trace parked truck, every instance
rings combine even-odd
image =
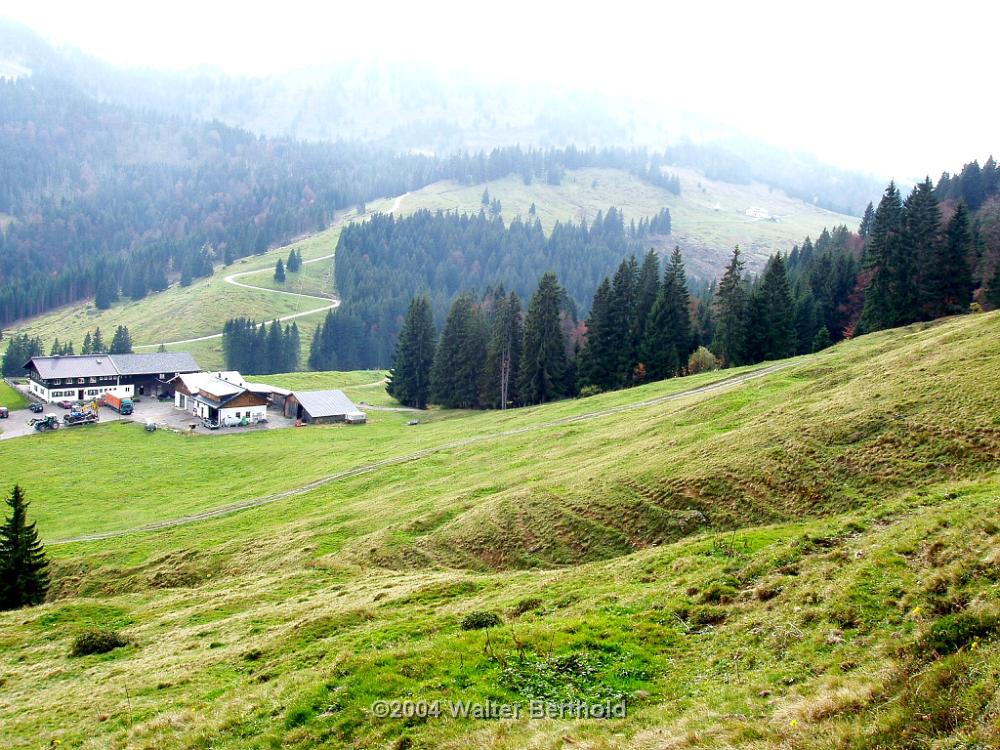
[[[131,415],[134,409],[132,400],[127,397],[120,397],[112,393],[106,393],[103,398],[104,405],[116,411],[122,415]]]

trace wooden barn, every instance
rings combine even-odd
[[[362,414],[348,397],[341,390],[326,390],[322,391],[294,391],[285,400],[284,415],[289,418],[299,420],[304,423],[323,424],[347,421],[349,415],[357,415]]]
[[[266,397],[251,390],[238,372],[202,372],[180,375],[173,381],[175,392],[175,407],[188,410],[195,416],[212,420],[227,425],[243,422],[252,424],[265,420],[268,401]]]

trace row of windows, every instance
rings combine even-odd
[[[102,382],[115,380],[115,376],[102,376],[86,378],[82,377],[76,378],[75,382],[78,384],[85,384],[88,380],[92,384],[102,381]],[[52,385],[60,385],[64,383],[69,386],[74,383],[74,378],[67,378],[65,379],[54,379],[48,382]]]
[[[64,390],[62,391],[51,391],[49,395],[50,398],[76,398],[79,392],[75,390]],[[88,389],[84,392],[87,397],[94,397],[115,390],[115,387],[104,387],[100,388]]]

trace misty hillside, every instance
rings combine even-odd
[[[355,62],[307,68],[265,78],[231,77],[211,68],[181,73],[123,70],[76,52],[56,51],[26,28],[0,22],[0,61],[22,75],[42,73],[64,79],[95,99],[189,118],[218,121],[261,134],[305,140],[361,141],[396,150],[448,155],[457,150],[476,151],[517,144],[527,147],[647,147],[658,151],[669,146],[675,164],[703,170],[709,178],[739,183],[762,182],[784,190],[790,195],[834,211],[858,215],[880,188],[882,180],[826,165],[812,157],[767,146],[702,117],[678,110],[655,115],[648,102],[569,87],[563,89],[474,78],[460,69],[444,70],[422,63]]]

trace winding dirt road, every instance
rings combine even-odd
[[[485,434],[426,448],[422,450],[356,466],[279,493],[261,496],[192,514],[125,529],[88,534],[45,542],[46,546],[95,541],[163,530],[220,517],[270,504],[291,497],[307,493],[330,483],[355,476],[376,472],[387,467],[424,459],[434,454],[483,442],[517,436],[527,433],[614,415],[684,398],[737,387],[791,366],[791,361],[768,366],[683,391],[597,411],[571,416],[514,429]]]
[[[283,322],[337,308],[340,304],[340,299],[279,290],[247,284],[236,280],[243,277],[266,272],[271,269],[264,268],[235,273],[224,277],[224,282],[236,286],[261,292],[278,294],[300,298],[320,300],[326,303],[319,307],[277,318],[278,321]],[[173,341],[158,342],[149,344],[136,345],[134,349],[148,349],[156,347],[187,344],[221,338],[223,334],[219,333]],[[393,213],[398,211],[402,202],[411,193],[407,192],[394,198],[393,203],[388,212]],[[325,261],[334,258],[334,252],[320,257],[302,261],[304,265]],[[360,217],[354,217],[344,223],[367,219],[370,214]]]
[[[246,271],[228,275],[223,279],[225,283],[244,288],[262,292],[323,301],[324,305],[316,308],[280,317],[276,320],[283,322],[310,315],[338,307],[340,303],[339,299],[266,288],[244,283],[236,280],[239,278],[251,275],[263,273],[269,270],[265,268]],[[137,349],[145,349],[162,346],[179,345],[221,338],[224,334],[220,333],[179,340],[140,345],[133,347]],[[303,265],[329,260],[333,258],[335,254],[331,254],[303,261]],[[260,324],[264,325],[267,321]]]

